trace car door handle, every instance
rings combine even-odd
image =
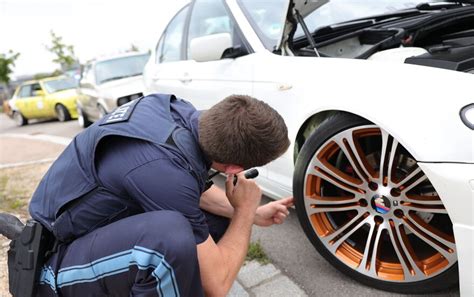
[[[184,78],[179,80],[181,81],[181,82],[185,84],[189,83],[193,80],[190,78],[186,79]]]
[[[193,79],[189,77],[189,73],[184,73],[182,78],[179,79],[182,83],[186,84],[191,82],[192,80]]]

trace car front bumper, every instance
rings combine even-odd
[[[421,163],[420,161],[419,165],[424,172],[428,177],[441,198],[453,224],[453,228],[456,242],[459,269],[460,291],[462,297],[474,296],[474,194],[474,164],[450,163]]]

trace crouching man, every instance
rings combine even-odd
[[[283,223],[293,202],[291,197],[260,206],[261,191],[254,181],[245,178],[242,170],[264,165],[283,154],[289,145],[286,125],[280,115],[264,102],[247,96],[234,95],[226,98],[206,111],[199,112],[191,104],[172,95],[153,94],[130,102],[120,107],[78,135],[49,169],[34,194],[29,208],[32,217],[53,233],[60,246],[47,260],[41,272],[37,292],[41,296],[225,296],[231,287],[244,260],[248,248],[252,224],[266,226]],[[225,192],[214,186],[207,188],[208,171],[212,168],[227,175]]]

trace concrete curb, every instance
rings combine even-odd
[[[246,263],[241,269],[236,280],[227,297],[281,297],[285,297],[289,296],[296,297],[306,297],[308,296],[300,287],[273,265],[271,264],[262,265],[256,261],[251,261]]]

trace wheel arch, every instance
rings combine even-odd
[[[54,105],[55,110],[57,106],[61,105],[65,107],[67,110],[67,106],[61,102],[60,101],[56,101],[55,100]]]
[[[102,107],[107,113],[111,112],[109,111],[109,107],[106,101],[107,100],[102,97],[98,97],[100,98],[97,100],[96,106],[98,109]]]
[[[332,116],[343,113],[355,115],[355,116],[366,119],[367,118],[361,117],[362,116],[347,111],[336,109],[328,109],[330,110],[325,110],[317,112],[308,117],[299,128],[295,138],[294,144],[293,161],[295,163],[300,150],[304,144],[310,133],[317,129],[319,125]]]

